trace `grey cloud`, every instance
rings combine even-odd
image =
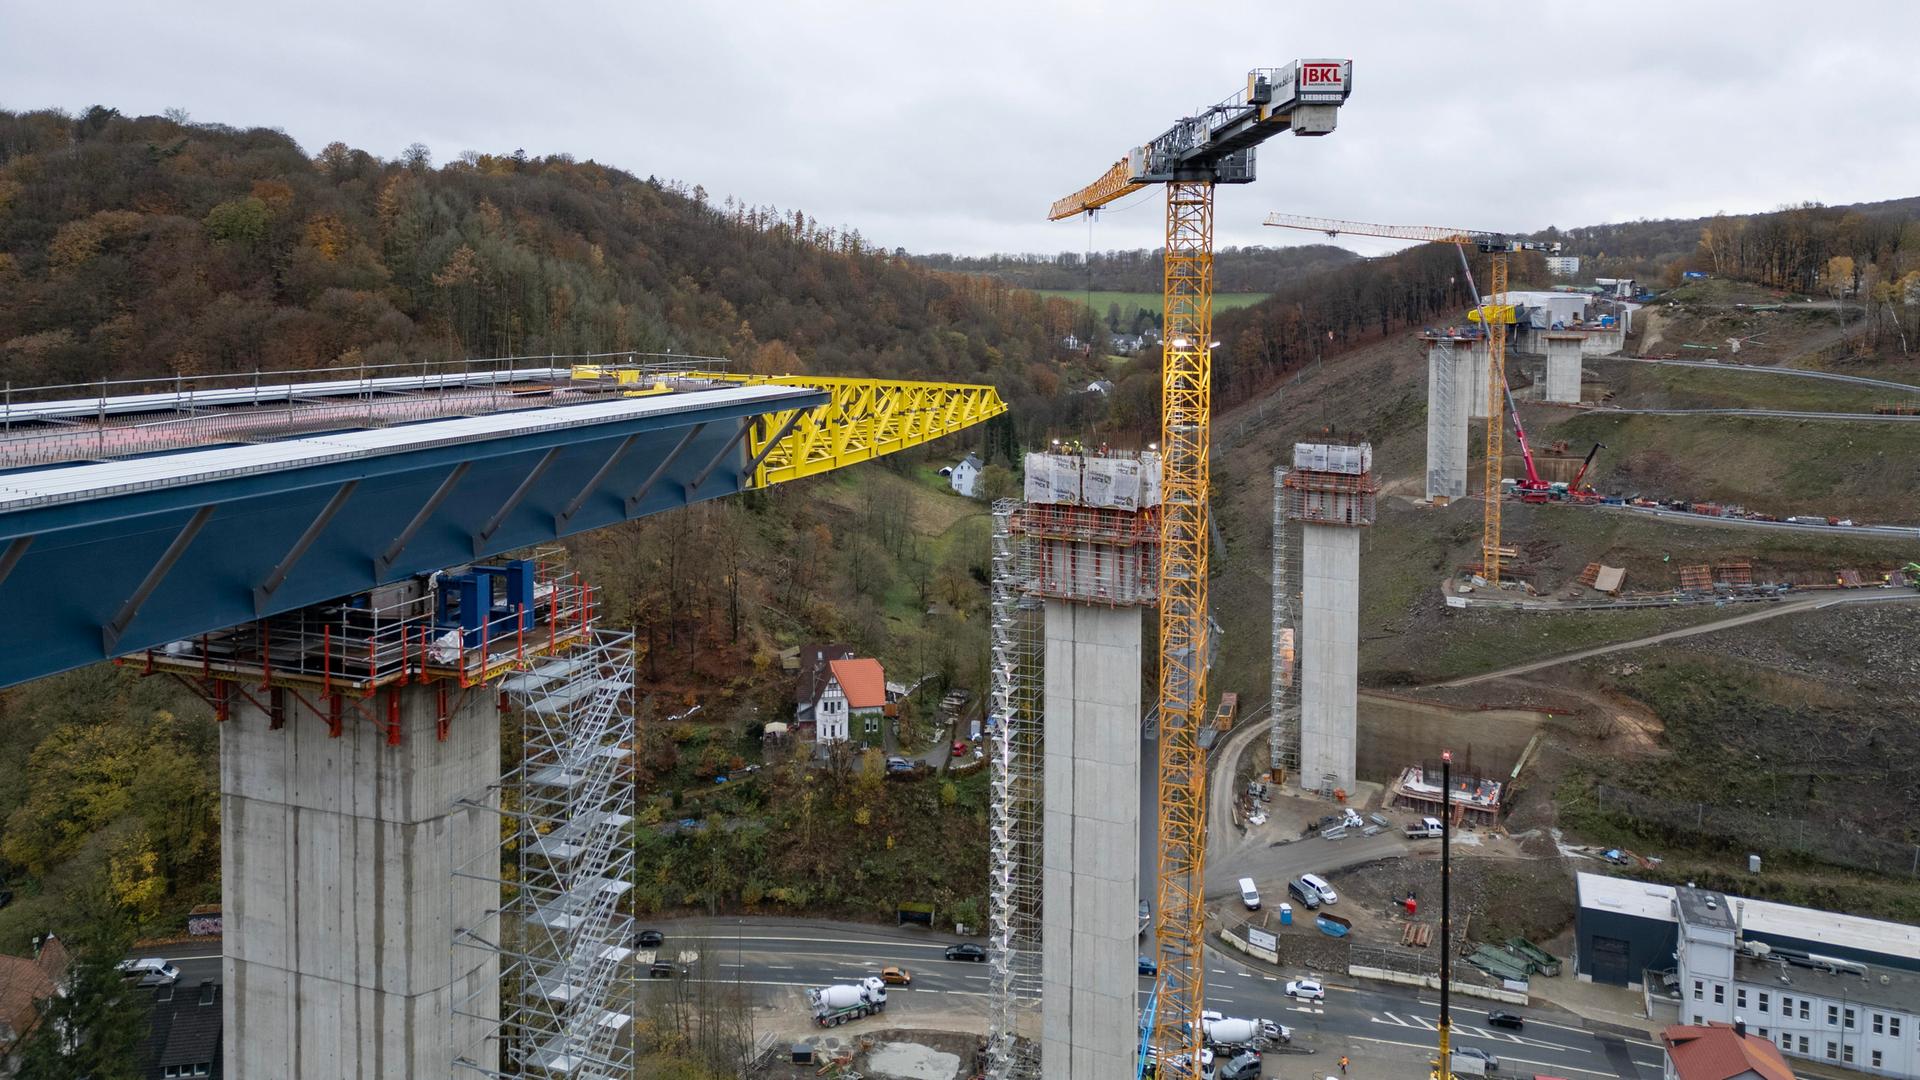
[[[1920,28],[1920,7],[1902,2],[1695,4],[1452,3],[1385,0],[1334,5],[1218,3],[1062,3],[555,3],[539,7],[494,2],[381,4],[360,0],[297,8],[214,0],[170,6],[76,0],[0,8],[0,102],[12,108],[106,104],[140,114],[180,105],[202,120],[282,127],[311,151],[337,139],[389,158],[419,139],[443,162],[468,149],[569,154],[703,186],[714,196],[800,209],[889,246],[966,252],[1079,250],[1089,243],[1086,223],[1045,223],[1045,208],[1187,111],[1233,92],[1247,69],[1310,55],[1352,56],[1357,87],[1334,136],[1267,143],[1258,184],[1220,192],[1218,243],[1310,242],[1258,225],[1269,209],[1379,221],[1512,228],[1769,208],[1802,199],[1842,202],[1914,195],[1920,164],[1919,79],[1904,47]],[[1091,244],[1100,249],[1158,245],[1159,202],[1151,196],[1096,221]]]

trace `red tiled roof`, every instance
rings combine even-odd
[[[847,698],[849,709],[883,708],[886,703],[884,671],[880,663],[872,658],[831,660],[829,664],[830,670]]]
[[[1662,1032],[1662,1040],[1681,1080],[1726,1080],[1752,1073],[1766,1080],[1795,1080],[1794,1075],[1773,1043],[1754,1034],[1737,1034],[1731,1025],[1716,1022],[1701,1026],[1685,1025],[1670,1026]]]
[[[62,942],[50,934],[37,959],[0,954],[0,1027],[9,1028],[16,1037],[23,1035],[37,1023],[39,1014],[37,1003],[55,994],[68,966],[68,954]]]

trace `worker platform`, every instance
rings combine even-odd
[[[445,371],[308,371],[311,381],[267,383],[257,378],[171,379],[159,385],[98,383],[88,398],[76,387],[9,389],[0,411],[0,608],[36,615],[0,625],[0,687],[270,617],[413,577],[762,485],[797,478],[911,446],[997,415],[1006,408],[990,387],[725,374],[714,358],[619,356],[582,363],[473,362]]]

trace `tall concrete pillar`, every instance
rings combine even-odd
[[[1302,600],[1301,725],[1300,784],[1307,788],[1318,788],[1330,774],[1335,788],[1355,791],[1359,556],[1359,531],[1353,528],[1307,524],[1302,529]]]
[[[225,1075],[283,1080],[381,1080],[392,1077],[445,1078],[451,1073],[454,1047],[472,1048],[488,1037],[489,1023],[452,1015],[453,1006],[497,1016],[498,955],[452,945],[456,927],[479,927],[500,901],[497,885],[451,876],[454,865],[480,865],[499,844],[499,820],[492,812],[455,808],[456,799],[481,798],[500,775],[500,725],[492,689],[450,693],[446,740],[436,739],[437,688],[419,685],[382,690],[375,699],[384,722],[387,693],[399,694],[400,745],[389,745],[386,731],[348,708],[340,737],[329,737],[326,722],[302,708],[275,731],[263,711],[243,698],[221,730]]]
[[[1545,349],[1545,383],[1541,400],[1564,403],[1578,403],[1580,399],[1582,351],[1586,334],[1563,334],[1549,332],[1544,335]]]
[[[1467,492],[1468,445],[1468,398],[1472,391],[1469,376],[1470,365],[1465,341],[1439,339],[1430,341],[1428,355],[1428,409],[1426,498],[1430,501],[1464,498]]]
[[[1142,616],[1139,608],[1098,606],[1049,599],[1045,604],[1042,997],[1042,1060],[1047,1077],[1104,1078],[1132,1075],[1138,1039],[1136,993],[1140,753]]]
[[[1488,417],[1489,371],[1490,349],[1488,341],[1484,336],[1473,341],[1466,349],[1469,358],[1466,399],[1468,404],[1467,415],[1470,419],[1483,420]]]

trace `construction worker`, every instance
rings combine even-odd
[[[1342,1075],[1346,1074],[1348,1068],[1349,1060],[1347,1056],[1343,1055],[1339,1061],[1339,1065]]]

